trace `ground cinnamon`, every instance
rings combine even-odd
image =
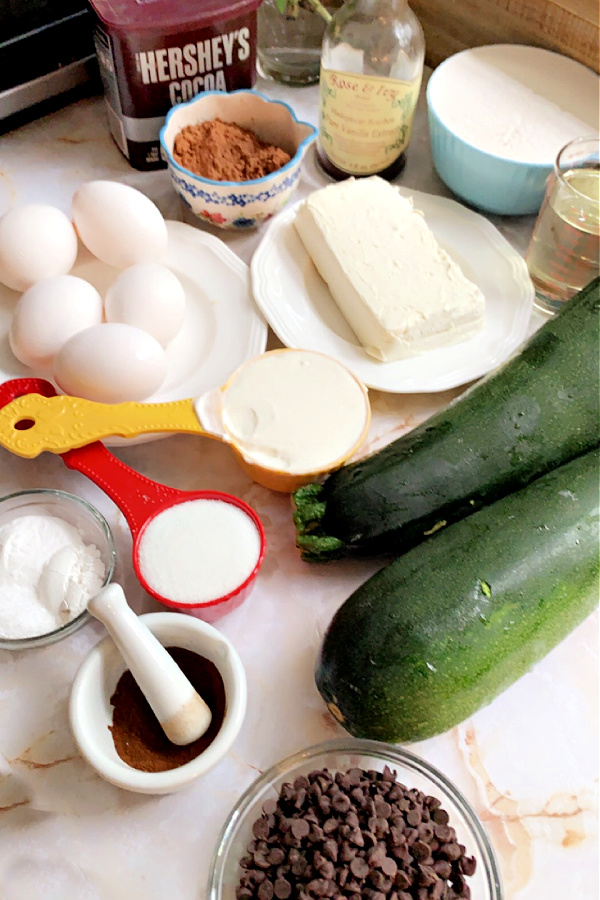
[[[174,158],[181,166],[202,177],[220,181],[247,181],[263,177],[277,170],[290,161],[290,155],[279,147],[263,142],[251,131],[232,123],[226,123],[218,118],[198,124],[185,126],[175,137],[173,153]]]
[[[148,772],[159,772],[176,768],[192,760],[205,750],[218,734],[225,715],[226,699],[224,683],[216,666],[210,661],[188,649],[170,646],[167,650],[208,705],[212,714],[212,721],[205,734],[189,745],[179,746],[170,742],[129,670],[124,671],[110,700],[114,708],[111,730],[116,751],[121,759],[133,768]]]

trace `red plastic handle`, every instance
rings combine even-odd
[[[151,516],[161,509],[177,501],[190,498],[191,494],[153,481],[138,473],[110,453],[102,443],[98,441],[81,448],[70,450],[61,455],[66,466],[82,473],[96,484],[115,502],[126,518],[134,538]]]
[[[153,481],[138,473],[119,460],[100,442],[95,442],[87,446],[60,454],[66,466],[83,474],[96,484],[112,499],[125,515],[134,538],[149,518],[161,508],[179,500],[190,498],[192,494]],[[57,391],[48,380],[32,377],[8,380],[0,385],[0,408],[28,393],[37,393],[46,397],[56,396]]]
[[[24,377],[22,378],[12,379],[0,384],[0,408],[4,407],[17,398],[30,393],[36,393],[46,397],[51,397],[56,395],[56,390],[52,384],[48,381],[40,378],[32,377]]]

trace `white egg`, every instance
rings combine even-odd
[[[9,334],[9,342],[14,355],[23,363],[32,368],[47,368],[52,365],[53,357],[66,341],[79,331],[102,322],[103,314],[102,298],[96,289],[84,279],[70,275],[61,275],[39,281],[21,295],[14,313]]]
[[[143,400],[155,391],[163,381],[167,370],[166,356],[162,346],[148,333],[130,325],[118,323],[103,323],[81,331],[66,342],[54,358],[53,376],[59,386],[65,393],[104,403]]]
[[[91,253],[106,264],[121,269],[143,262],[155,262],[160,260],[167,246],[167,228],[163,217],[157,206],[145,195],[133,187],[119,182],[98,180],[85,183],[75,193],[72,200],[73,220],[80,238]]]
[[[0,218],[0,281],[14,290],[23,291],[45,278],[68,273],[74,264],[78,248],[77,235],[70,218],[58,208],[43,204],[27,204],[9,211]]]
[[[121,272],[106,292],[104,304],[106,321],[111,322],[120,322],[133,325],[146,331],[152,335],[165,347],[179,331],[183,323],[185,311],[185,293],[182,284],[173,272],[165,266],[157,263],[143,263],[128,268]]]

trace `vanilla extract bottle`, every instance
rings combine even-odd
[[[377,175],[389,179],[396,177],[403,169],[423,73],[425,45],[422,27],[405,0],[347,0],[343,7],[335,12],[325,31],[322,48],[320,78],[318,159],[324,170],[336,179]]]

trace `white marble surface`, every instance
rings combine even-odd
[[[266,561],[253,594],[244,605],[217,624],[237,647],[248,673],[249,701],[246,720],[232,752],[213,772],[185,792],[157,798],[126,793],[100,780],[78,754],[68,728],[67,708],[70,686],[80,661],[104,633],[101,624],[91,622],[64,642],[38,651],[0,652],[0,896],[4,900],[164,900],[202,900],[215,837],[234,802],[255,776],[277,760],[308,745],[342,733],[326,711],[313,683],[313,665],[323,632],[339,604],[378,567],[375,562],[351,561],[315,567],[301,561],[295,549],[289,498],[256,486],[243,474],[224,445],[190,436],[175,437],[115,451],[123,460],[150,477],[183,489],[212,488],[233,492],[252,504],[264,521],[268,542]],[[519,900],[589,900],[598,895],[597,820],[598,709],[597,694],[597,617],[595,613],[537,666],[490,705],[452,731],[411,748],[444,771],[467,796],[485,824],[499,859],[507,898]],[[134,172],[110,140],[102,98],[90,98],[0,137],[0,214],[19,202],[41,200],[69,210],[71,195],[82,181],[99,177],[124,180],[149,194],[168,217],[182,216],[165,173]],[[139,586],[131,568],[131,541],[124,518],[100,490],[49,453],[28,462],[0,450],[1,493],[33,487],[59,487],[86,497],[104,512],[114,529],[118,551],[117,577],[137,612],[158,608]],[[366,449],[381,446],[457,395],[458,391],[410,397],[371,392],[374,414]],[[450,196],[431,168],[422,96],[402,185]],[[316,121],[316,88],[288,90],[260,81],[258,88],[289,100],[302,117]],[[533,219],[493,219],[520,253],[526,249]],[[262,233],[224,236],[229,246],[247,262]],[[310,156],[298,196],[325,182]]]

